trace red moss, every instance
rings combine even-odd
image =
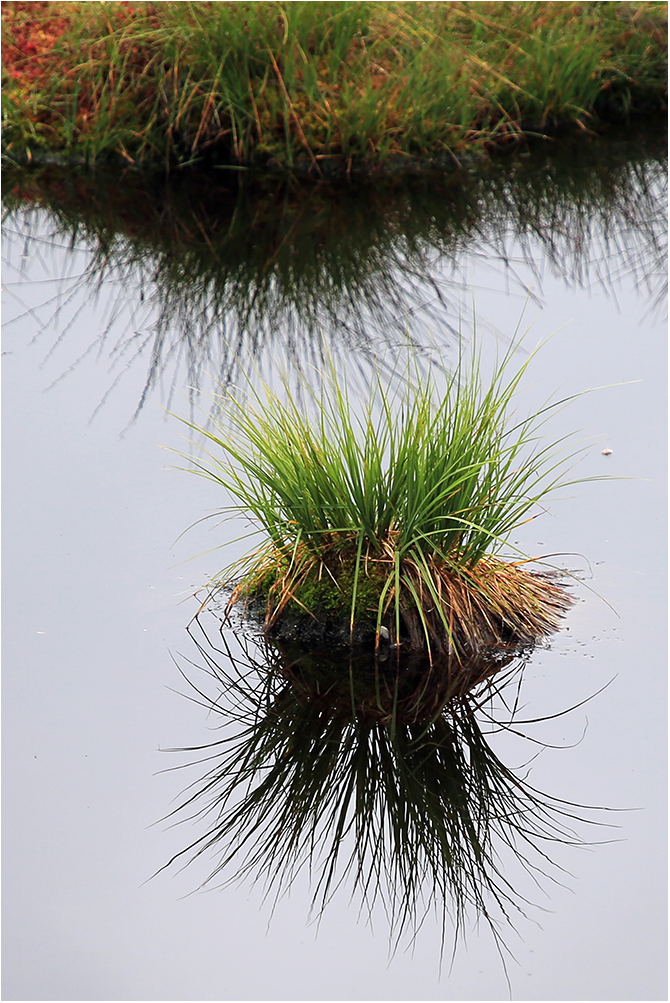
[[[1,3],[6,42],[3,46],[2,59],[5,70],[18,84],[21,89],[31,89],[46,81],[53,71],[53,50],[56,42],[71,24],[69,5],[44,2],[26,2],[16,0]]]

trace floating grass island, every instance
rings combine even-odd
[[[214,423],[197,430],[205,436],[205,457],[190,468],[224,486],[233,501],[223,512],[247,515],[265,539],[253,552],[221,573],[216,584],[231,588],[226,609],[241,603],[263,612],[266,635],[316,648],[344,645],[402,657],[419,655],[447,664],[450,678],[462,668],[473,681],[472,665],[481,664],[484,674],[555,631],[572,601],[565,585],[548,575],[526,570],[530,560],[509,547],[509,534],[541,511],[540,503],[555,489],[580,482],[566,477],[578,450],[566,449],[564,440],[546,443],[541,431],[551,412],[566,401],[557,401],[522,419],[511,407],[534,352],[516,369],[514,343],[485,384],[476,351],[462,357],[453,371],[438,378],[412,364],[390,384],[374,377],[367,401],[357,402],[332,370],[321,377],[319,391],[304,384],[297,395],[284,386],[281,396],[266,385],[223,391]]]
[[[4,154],[21,163],[58,156],[91,163],[111,158],[129,165],[181,166],[205,159],[220,165],[309,173],[317,179],[333,173],[407,168],[414,164],[454,165],[474,154],[485,154],[532,135],[547,135],[566,125],[588,132],[607,120],[628,121],[633,114],[664,111],[667,92],[667,9],[661,2],[366,2],[285,3],[15,2],[3,5]]]

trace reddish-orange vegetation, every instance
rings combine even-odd
[[[2,54],[3,74],[11,79],[11,86],[7,88],[7,99],[13,102],[25,120],[30,120],[42,135],[55,134],[61,129],[64,116],[70,117],[79,135],[85,135],[99,110],[99,90],[114,83],[115,70],[111,65],[97,80],[92,70],[93,63],[104,59],[105,38],[128,27],[135,18],[135,6],[125,0],[117,0],[113,3],[33,2],[16,1],[1,3],[4,37]],[[134,45],[127,54],[125,74],[136,74],[135,85],[149,57]],[[145,2],[141,6],[145,24],[154,26],[153,5]],[[141,87],[135,86],[133,100],[138,103],[144,95]]]
[[[449,2],[337,3],[325,24],[310,5],[261,2],[190,3],[114,0],[99,2],[18,0],[3,3],[3,81],[6,95],[5,150],[31,157],[40,146],[91,159],[113,154],[132,162],[188,162],[207,153],[239,163],[288,164],[309,157],[317,175],[323,160],[347,164],[396,156],[453,158],[468,150],[496,149],[529,130],[569,121],[591,129],[603,105],[607,114],[627,115],[632,107],[662,109],[665,96],[665,13],[649,0],[616,4],[545,2],[503,3]]]
[[[44,2],[26,2],[16,0],[1,3],[5,31],[2,58],[5,71],[25,88],[37,87],[44,76],[53,72],[54,45],[70,24],[68,4]]]

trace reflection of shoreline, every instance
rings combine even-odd
[[[473,691],[429,706],[429,681],[416,665],[413,679],[393,679],[390,671],[311,657],[299,663],[260,640],[206,626],[197,618],[190,630],[201,660],[188,662],[206,672],[214,686],[184,675],[200,703],[219,721],[219,738],[211,744],[182,750],[199,773],[168,818],[200,823],[206,830],[166,864],[183,866],[202,855],[215,862],[203,885],[228,885],[243,879],[261,880],[268,894],[282,896],[305,867],[310,875],[313,907],[318,915],[344,882],[370,918],[377,906],[385,911],[394,948],[407,938],[412,942],[428,912],[435,912],[445,940],[451,925],[457,942],[469,920],[482,918],[491,930],[504,965],[506,955],[505,932],[530,905],[523,892],[515,890],[515,872],[556,881],[562,869],[551,862],[551,843],[585,845],[573,827],[595,820],[593,811],[538,792],[518,770],[510,770],[495,754],[486,736],[500,729],[520,727],[513,715],[525,661],[511,664]],[[512,692],[508,703],[500,694],[506,682]],[[419,693],[425,701],[421,714],[415,713]]]
[[[5,203],[7,211],[31,205],[48,211],[53,237],[91,246],[87,266],[77,279],[62,275],[59,296],[36,310],[43,330],[76,322],[76,301],[109,287],[116,318],[98,339],[98,347],[130,364],[148,355],[148,371],[138,410],[163,377],[176,386],[184,374],[189,387],[200,387],[206,374],[226,384],[251,365],[270,365],[269,356],[283,357],[285,366],[305,370],[324,356],[355,356],[382,368],[407,342],[444,347],[456,337],[467,282],[459,272],[459,258],[474,247],[516,282],[509,249],[514,244],[538,289],[547,268],[572,285],[602,285],[614,293],[625,277],[647,289],[652,306],[662,297],[665,278],[664,209],[659,190],[665,175],[660,151],[598,140],[590,146],[508,158],[482,172],[458,172],[372,185],[250,185],[237,178],[196,174],[152,179],[128,172],[119,186],[118,174],[63,172],[53,169],[6,172]],[[16,248],[31,248],[30,212],[16,234]]]

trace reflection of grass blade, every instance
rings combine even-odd
[[[343,883],[354,888],[368,914],[379,905],[388,917],[392,942],[414,937],[428,912],[435,910],[445,932],[450,915],[457,938],[471,914],[485,919],[504,955],[504,926],[523,914],[528,902],[515,888],[511,860],[537,883],[545,873],[555,880],[562,872],[550,862],[553,843],[581,844],[573,825],[587,820],[582,809],[536,791],[498,759],[484,736],[474,701],[464,698],[448,701],[427,723],[407,723],[399,713],[388,723],[367,724],[357,716],[365,688],[358,688],[355,708],[332,698],[338,677],[347,671],[345,666],[298,672],[269,647],[251,645],[240,655],[234,655],[226,640],[218,652],[205,633],[194,635],[217,692],[209,704],[224,729],[221,740],[196,750],[207,772],[193,783],[172,816],[203,820],[207,831],[174,857],[170,864],[213,854],[218,859],[206,882],[248,879],[263,881],[268,892],[280,897],[304,867],[312,874],[313,907],[319,914]],[[499,687],[490,685],[476,698],[489,704]]]

